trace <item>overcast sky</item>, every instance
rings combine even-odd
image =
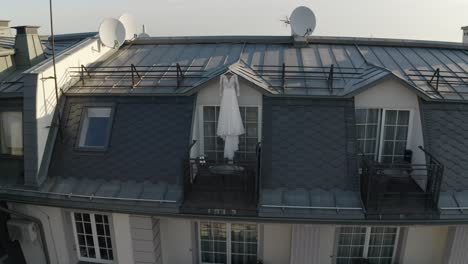
[[[54,0],[54,20],[56,34],[78,32],[97,31],[100,21],[106,17],[118,17],[123,13],[130,13],[137,17],[138,24],[146,24],[147,32],[152,36],[203,35],[289,35],[290,30],[279,21],[291,13],[294,8],[300,5],[308,6],[315,12],[317,19],[317,26],[313,35],[326,36],[376,37],[391,38],[420,39],[460,42],[462,37],[461,26],[468,26],[468,0]],[[0,19],[10,19],[12,25],[39,25],[41,34],[50,34],[48,0],[5,0],[0,11]]]

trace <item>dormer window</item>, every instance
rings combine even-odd
[[[23,156],[23,144],[22,121],[22,112],[5,111],[7,112],[0,112],[0,154],[4,155],[19,156]]]
[[[356,109],[356,122],[358,146],[361,152],[365,154],[367,158],[387,163],[393,163],[403,161],[404,155],[407,148],[411,110],[380,109]]]
[[[112,107],[88,107],[84,109],[79,139],[79,148],[91,149],[95,149],[100,150],[107,148],[108,143],[110,134]]]

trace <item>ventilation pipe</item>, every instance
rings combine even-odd
[[[463,43],[467,45],[468,45],[468,26],[463,27],[461,28],[463,31]]]
[[[38,26],[16,26],[18,27],[13,27],[17,32],[15,39],[15,49],[16,53],[15,56],[15,60],[17,67],[30,67],[36,64],[41,61],[45,58],[42,45],[40,38],[38,34]]]

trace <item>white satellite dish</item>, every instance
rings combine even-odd
[[[99,27],[99,36],[102,43],[106,46],[112,48],[118,48],[124,43],[126,34],[125,28],[123,24],[119,20],[112,18],[105,18],[101,23]]]
[[[136,21],[133,15],[128,14],[124,14],[120,16],[119,21],[124,25],[126,33],[125,36],[125,40],[131,40],[135,38],[135,35],[137,35],[137,26]]]
[[[302,6],[295,8],[290,17],[290,22],[291,28],[293,35],[302,36],[307,36],[311,35],[314,30],[316,26],[316,18],[312,10],[305,6]]]

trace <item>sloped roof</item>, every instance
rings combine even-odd
[[[112,57],[101,64],[96,71],[107,68],[107,72],[93,75],[93,69],[89,69],[93,77],[85,79],[84,85],[78,84],[66,92],[70,94],[144,93],[161,94],[184,93],[216,75],[215,71],[226,70],[232,65],[242,61],[242,67],[246,69],[243,74],[261,85],[268,86],[272,94],[276,91],[286,95],[323,96],[344,96],[363,86],[389,74],[393,74],[409,85],[421,91],[427,98],[437,100],[465,100],[468,96],[468,48],[456,43],[416,42],[331,38],[311,38],[308,45],[302,48],[294,47],[292,38],[278,37],[251,38],[241,37],[182,37],[180,38],[147,38],[126,44]],[[142,79],[133,90],[130,69],[131,63],[139,68]],[[185,77],[177,88],[176,74],[177,64]],[[435,80],[428,82],[437,69],[440,69],[438,86]],[[330,77],[330,68],[333,64],[333,78]],[[240,63],[234,66],[239,69]]]

